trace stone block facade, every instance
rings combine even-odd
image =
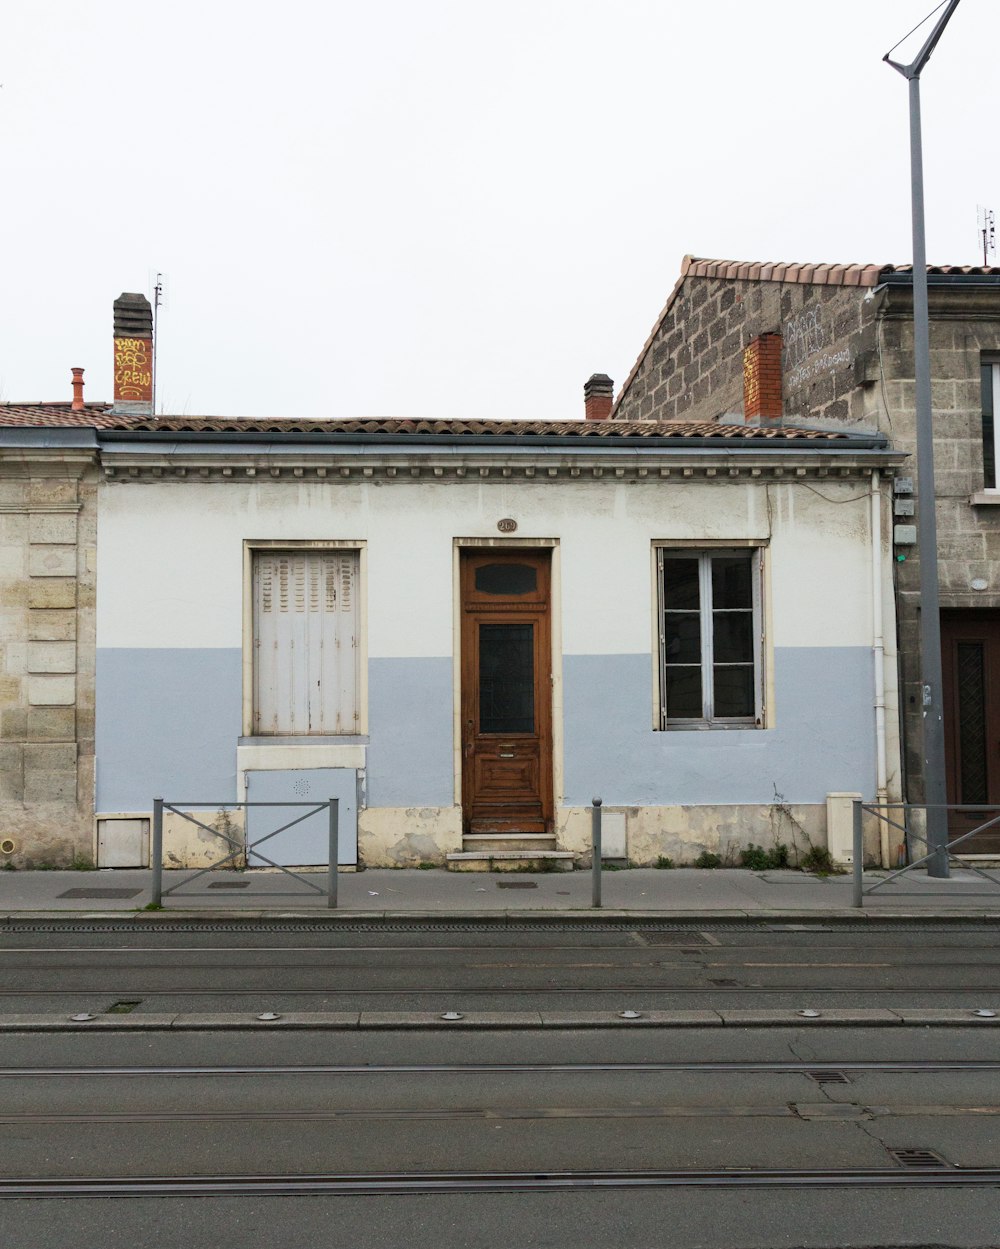
[[[93,453],[12,449],[0,455],[0,866],[64,865],[93,858],[94,699],[96,532],[96,470]]]
[[[619,396],[612,417],[621,420],[690,420],[730,422],[756,419],[744,406],[744,355],[751,344],[768,335],[781,335],[783,420],[792,425],[844,426],[881,432],[910,457],[903,471],[918,487],[911,276],[907,271],[747,265],[687,259],[680,279]],[[1000,275],[947,275],[929,276],[930,336],[940,592],[941,608],[1000,608],[1000,494],[985,498],[980,365],[984,358],[1000,359]],[[912,802],[922,799],[922,727],[918,637],[919,571],[916,546],[905,546],[895,552],[907,792]],[[916,524],[903,502],[899,521]],[[987,589],[972,589],[973,581],[985,583]]]

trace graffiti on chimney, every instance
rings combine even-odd
[[[120,400],[150,401],[152,392],[152,340],[132,337],[115,337],[114,342],[114,398]]]
[[[789,389],[794,389],[811,380],[842,365],[850,363],[851,353],[846,347],[835,351],[825,350],[829,341],[829,333],[822,319],[822,308],[818,306],[806,310],[785,323],[783,338],[785,368],[788,370],[786,380]]]

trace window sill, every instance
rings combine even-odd
[[[994,490],[985,490],[973,493],[970,498],[969,501],[972,506],[1000,506],[1000,489]]]
[[[762,724],[750,721],[728,722],[689,722],[669,722],[665,725],[656,727],[653,731],[669,733],[676,732],[761,731],[768,727]]]

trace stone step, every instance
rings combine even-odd
[[[463,850],[470,852],[485,853],[512,851],[555,851],[557,842],[555,834],[537,833],[476,833],[463,835]]]
[[[575,857],[572,851],[537,850],[466,851],[449,853],[446,857],[446,868],[452,871],[520,871],[573,870]]]

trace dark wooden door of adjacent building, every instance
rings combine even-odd
[[[948,830],[953,840],[1000,813],[986,810],[987,804],[1000,804],[1000,611],[971,610],[943,612],[941,622],[946,761],[948,802],[958,804],[984,804],[983,811],[951,812]],[[1000,853],[1000,825],[964,842],[955,853],[987,854]]]
[[[477,549],[461,553],[461,676],[463,816],[466,833],[550,833],[553,826],[551,717],[550,551]]]

